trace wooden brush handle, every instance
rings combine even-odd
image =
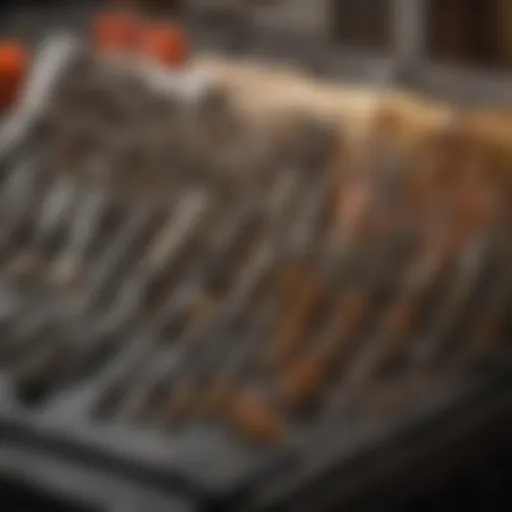
[[[250,440],[259,444],[271,444],[275,443],[281,439],[283,435],[283,428],[280,417],[276,412],[263,398],[253,391],[241,391],[232,397],[227,418],[231,425],[237,433]]]
[[[271,353],[270,358],[273,363],[281,363],[294,351],[296,346],[300,342],[303,332],[306,328],[315,309],[318,305],[325,292],[324,285],[318,276],[302,276],[303,282],[301,287],[296,293],[294,297],[290,297],[291,304],[286,304],[283,322],[278,328],[276,340]]]

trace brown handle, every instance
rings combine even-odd
[[[349,385],[353,388],[357,389],[368,382],[372,375],[381,368],[398,357],[402,351],[414,327],[418,314],[420,305],[420,301],[412,299],[408,297],[401,297],[391,305],[385,314],[381,325],[381,329],[376,333],[376,338],[356,363],[349,373],[348,378]]]
[[[273,364],[280,364],[292,354],[301,340],[304,332],[307,328],[313,314],[315,310],[318,306],[324,293],[324,285],[318,276],[313,275],[311,276],[303,276],[303,286],[296,292],[295,296],[289,297],[291,304],[285,304],[285,310],[282,323],[278,328],[275,344],[272,347],[270,355],[270,362]]]
[[[281,420],[275,410],[260,396],[257,393],[249,391],[242,391],[233,396],[230,406],[228,415],[231,426],[242,436],[260,444],[272,444],[280,440],[283,435],[283,429]]]
[[[279,390],[280,396],[287,406],[294,408],[303,408],[312,402],[324,388],[326,383],[330,376],[333,369],[345,354],[348,343],[355,342],[368,317],[369,311],[369,297],[364,290],[357,289],[344,295],[333,309],[332,316],[326,325],[324,333],[314,341],[310,353],[302,356],[292,364],[283,372]]]

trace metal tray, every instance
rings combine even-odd
[[[196,505],[176,495],[171,495],[150,486],[141,486],[139,482],[101,470],[97,467],[82,463],[78,465],[70,463],[44,449],[23,446],[9,440],[0,445],[0,491],[6,507],[18,506],[17,510],[28,506],[27,501],[42,510],[65,510],[71,512],[114,512],[121,511],[138,512],[150,507],[154,511],[192,512]]]
[[[253,449],[219,431],[202,427],[190,429],[182,435],[168,435],[142,430],[114,422],[103,424],[91,420],[87,413],[87,401],[73,392],[68,401],[60,396],[44,410],[30,410],[13,401],[6,379],[1,383],[3,392],[0,402],[0,433],[8,455],[0,451],[0,462],[6,474],[16,471],[28,472],[37,467],[46,473],[48,466],[27,461],[40,460],[42,452],[57,468],[72,464],[129,478],[144,488],[153,488],[177,495],[206,507],[215,506],[227,510],[328,510],[335,505],[359,511],[362,502],[371,507],[384,495],[389,503],[400,502],[462,468],[470,460],[477,460],[496,444],[508,439],[512,410],[510,395],[512,383],[509,366],[490,379],[478,379],[455,386],[452,379],[440,379],[438,393],[422,395],[416,407],[410,406],[396,414],[357,416],[342,408],[306,429],[289,447]],[[27,456],[9,455],[12,446],[23,448]],[[74,475],[65,469],[55,475],[57,483],[65,473],[67,482]]]

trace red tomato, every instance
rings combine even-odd
[[[142,53],[167,66],[172,67],[181,67],[186,63],[189,57],[189,43],[186,34],[182,28],[177,25],[168,25],[162,24],[160,25],[149,25],[144,32],[142,40]]]
[[[129,14],[120,12],[118,13],[114,12],[100,15],[93,20],[93,39],[96,46],[101,50],[112,51],[110,50],[121,51],[126,51],[130,52],[136,49],[139,43],[140,27],[138,20]]]
[[[0,41],[0,108],[5,108],[13,104],[18,97],[22,83],[27,73],[29,59],[28,52],[22,44],[12,41]]]

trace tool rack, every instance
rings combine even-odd
[[[240,446],[218,432],[208,438],[197,432],[174,439],[137,431],[122,425],[110,427],[90,424],[71,411],[80,411],[80,404],[71,399],[52,411],[37,411],[19,407],[11,397],[9,379],[2,380],[0,402],[0,472],[13,487],[42,489],[67,501],[71,512],[84,504],[94,512],[154,510],[318,510],[343,505],[350,510],[371,510],[385,498],[389,504],[400,504],[431,480],[441,477],[438,470],[446,461],[445,449],[452,449],[469,457],[478,457],[508,435],[512,414],[510,391],[512,387],[509,366],[505,365],[493,379],[478,380],[455,389],[439,403],[435,399],[420,410],[375,427],[371,423],[341,435],[338,425],[323,424],[313,428],[306,445],[281,447],[276,450],[255,450]],[[346,72],[346,62],[355,62],[352,77],[365,76],[388,86],[399,80],[450,96],[450,92],[468,91],[466,101],[508,101],[507,83],[474,77],[475,87],[468,88],[467,74],[442,70],[422,64],[424,1],[396,0],[400,6],[396,32],[398,43],[395,57],[351,56],[334,49],[330,58],[315,69],[332,74],[337,66]],[[315,51],[323,51],[322,45],[312,48],[308,43],[306,64],[317,64]],[[258,50],[273,56],[273,39],[268,37],[266,47]],[[382,465],[375,465],[373,473],[368,471],[368,461],[382,460]],[[390,491],[399,485],[405,491],[398,496]],[[283,48],[281,55],[286,59],[291,54]],[[456,456],[456,462],[463,463],[464,457]]]

